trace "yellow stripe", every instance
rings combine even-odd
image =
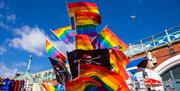
[[[57,34],[58,36],[62,35],[62,33],[66,30],[72,29],[71,26],[65,26],[67,27],[60,28],[54,31],[56,35]]]
[[[79,12],[93,12],[99,14],[99,11],[97,10],[75,10],[77,11],[72,12],[74,11],[69,12],[69,16],[72,17],[74,17],[74,12],[78,11]]]

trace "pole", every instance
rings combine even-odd
[[[75,30],[73,31],[74,33],[73,33],[74,34],[74,41],[76,40],[76,38],[75,35],[77,34],[76,28],[75,25],[77,25],[75,24],[75,17],[73,17],[73,21],[74,21],[74,26],[72,24],[70,13],[69,11],[68,5],[67,6],[68,2],[67,1],[64,2],[66,3],[67,11],[68,11],[69,20],[72,30]],[[74,42],[75,47],[74,48],[76,48],[76,43]],[[73,12],[74,13],[74,12]],[[74,27],[74,28],[73,27]],[[74,29],[75,28],[75,29]]]
[[[168,33],[168,30],[166,28],[165,31],[167,38],[168,42],[171,43],[171,41],[170,37]]]
[[[29,56],[29,61],[27,69],[27,72],[30,72],[30,66],[32,59],[32,55]]]
[[[50,29],[51,32],[61,41],[62,41],[65,46],[68,50],[69,51],[71,51],[71,49],[69,49],[67,45],[64,43],[62,39],[58,38],[58,37],[52,29]],[[55,47],[55,46],[54,45],[54,47]],[[57,48],[56,47],[56,49],[57,49]]]

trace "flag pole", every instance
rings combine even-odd
[[[55,46],[54,45],[48,38],[46,38],[57,50],[57,51],[61,53],[65,56],[67,55],[65,55]]]
[[[65,56],[66,56],[67,59],[67,56],[62,53],[58,48],[56,48],[57,47],[52,44],[54,43],[51,43],[51,41],[47,38],[46,38],[56,49]],[[63,42],[66,48],[70,51],[70,49],[66,46],[67,45]],[[50,29],[51,33],[52,32],[55,34],[53,35],[57,35],[54,33],[55,32]],[[71,75],[71,72],[68,68],[68,70],[70,73]],[[60,41],[62,41],[61,38]],[[57,37],[58,36],[56,36],[56,37]],[[69,67],[69,64],[68,65]]]
[[[108,24],[106,24],[106,26],[102,29],[104,30],[107,26],[108,28]]]
[[[58,37],[52,29],[49,30],[61,41],[64,41],[62,39],[58,38]],[[72,49],[69,49],[67,45],[63,42],[63,43],[68,50],[69,51]]]
[[[73,17],[73,20],[75,25],[73,26],[71,20],[70,12],[68,7],[68,1],[67,0],[65,2],[66,3],[67,11],[68,11],[69,20],[71,27],[72,30],[75,30],[73,31],[74,32],[73,35],[74,35],[74,38],[73,39],[74,39],[74,45],[75,45],[75,47],[74,48],[76,48],[76,43],[75,43],[76,37],[75,36],[78,33],[76,32],[76,27],[75,27],[76,24],[75,24],[75,17]],[[74,14],[73,15],[74,16]],[[74,12],[73,12],[74,13]],[[74,27],[74,28],[73,27]],[[75,29],[74,29],[75,28]]]

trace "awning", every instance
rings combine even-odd
[[[126,65],[126,70],[132,73],[136,73],[138,68],[137,66],[143,61],[145,60],[145,57],[143,57],[133,60]]]
[[[151,87],[162,86],[162,85],[161,81],[151,78],[145,78],[144,80],[144,84],[149,87]]]

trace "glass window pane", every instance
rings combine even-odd
[[[170,73],[169,69],[168,71],[161,75],[163,81],[167,81],[167,80],[171,79]]]
[[[180,79],[180,65],[176,66],[176,67],[172,69],[174,79]]]

